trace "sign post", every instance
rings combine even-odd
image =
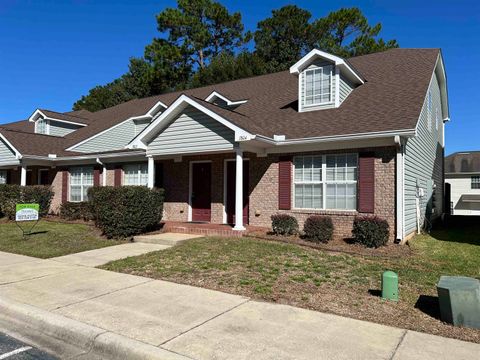
[[[27,235],[31,235],[33,229],[37,224],[39,220],[39,204],[16,204],[16,210],[15,221],[17,225],[22,231],[23,237]],[[20,222],[28,222],[34,221],[34,223],[30,229],[25,229],[20,226]]]

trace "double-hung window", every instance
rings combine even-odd
[[[0,184],[6,184],[7,182],[7,170],[0,170]]]
[[[124,185],[148,186],[148,168],[147,164],[131,164],[129,165],[125,165],[123,169],[124,171]]]
[[[347,210],[355,210],[357,205],[357,167],[358,159],[357,154],[334,154],[330,155],[298,156],[294,158],[294,207],[298,209],[324,209]]]
[[[303,75],[304,81],[303,106],[312,106],[326,104],[332,102],[332,76],[333,66],[329,65],[326,66],[305,70]]]
[[[480,189],[480,176],[472,176],[471,179],[471,189]]]
[[[93,172],[93,167],[75,167],[70,169],[70,202],[80,202],[89,200],[87,195],[88,189],[94,185]]]
[[[36,133],[41,134],[48,134],[48,125],[47,120],[43,119],[40,119],[36,121]]]

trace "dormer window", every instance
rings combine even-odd
[[[312,106],[328,104],[332,102],[332,86],[333,66],[329,65],[326,66],[305,70],[303,75],[305,79],[305,82],[303,98],[303,106]]]
[[[36,122],[36,133],[41,134],[48,134],[48,124],[46,119],[38,119]]]

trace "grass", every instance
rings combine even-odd
[[[441,275],[460,275],[480,278],[480,229],[460,227],[452,230],[440,230],[430,235],[418,235],[412,242],[410,255],[399,257],[380,257],[334,253],[299,246],[249,238],[236,239],[218,238],[206,238],[193,240],[160,252],[156,252],[112,262],[101,268],[209,288],[231,293],[243,295],[266,301],[278,302],[385,324],[476,342],[480,342],[480,330],[458,328],[442,323],[439,319],[438,300],[436,296],[436,285]],[[400,286],[400,299],[398,303],[384,301],[379,297],[381,273],[386,270],[393,270],[399,274]]]
[[[83,224],[69,224],[65,223],[41,220],[35,227],[32,234],[23,238],[21,231],[14,222],[8,222],[0,223],[0,251],[8,252],[41,258],[50,258],[119,244],[119,241],[102,238],[94,227]],[[20,226],[26,227],[25,223]]]

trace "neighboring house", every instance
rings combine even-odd
[[[88,187],[107,185],[140,185],[164,187],[166,192],[164,220],[235,224],[234,230],[244,230],[245,224],[269,226],[272,213],[291,213],[302,223],[312,213],[332,216],[336,236],[350,237],[353,218],[359,214],[377,215],[389,221],[392,239],[403,240],[414,233],[417,227],[443,213],[443,170],[444,124],[449,118],[446,77],[441,51],[437,49],[393,49],[384,52],[345,59],[314,49],[286,71],[131,101],[93,113],[84,110],[62,113],[38,109],[28,120],[3,125],[0,129],[0,181],[23,184],[52,184],[56,194],[51,209],[56,212],[62,202],[86,200]]]
[[[474,151],[470,152],[457,152],[452,154],[445,158],[445,172],[446,194],[450,201],[450,208],[445,210],[452,215],[480,215],[480,151]]]

